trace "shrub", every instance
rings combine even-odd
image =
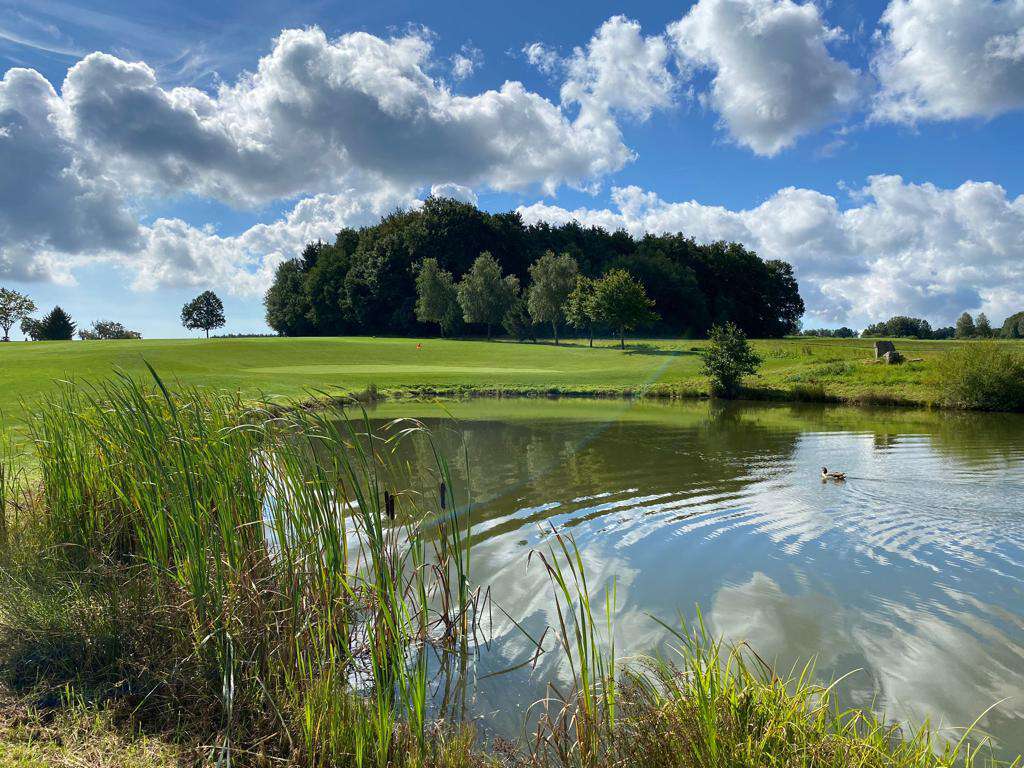
[[[762,360],[752,349],[743,331],[732,322],[712,327],[709,337],[710,343],[702,353],[704,364],[704,372],[709,376],[712,394],[722,397],[731,398],[738,394],[742,378],[746,375],[755,374]]]
[[[981,342],[962,346],[949,352],[939,362],[939,376],[944,398],[949,405],[964,408],[999,411],[1024,411],[1024,356],[995,342]]]

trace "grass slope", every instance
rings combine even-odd
[[[699,341],[635,341],[623,352],[612,342],[601,342],[593,349],[572,340],[557,347],[551,344],[392,338],[254,338],[240,339],[13,343],[0,345],[0,411],[8,420],[22,416],[22,402],[32,403],[58,379],[96,381],[109,377],[115,368],[142,374],[147,360],[168,380],[231,389],[283,399],[303,399],[315,391],[358,392],[373,384],[382,392],[428,395],[463,394],[471,392],[615,394],[638,393],[693,395],[706,392],[706,383],[700,372]],[[907,357],[924,359],[899,366],[869,365],[870,340],[791,339],[754,342],[765,361],[760,378],[748,380],[754,396],[805,399],[834,399],[929,404],[937,399],[934,366],[937,356],[958,342],[898,341],[897,346]]]

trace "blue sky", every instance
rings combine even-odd
[[[478,3],[84,3],[0,0],[0,283],[29,292],[44,309],[60,302],[82,326],[96,319],[117,319],[151,337],[185,335],[176,318],[184,300],[209,287],[225,298],[230,332],[265,331],[260,298],[277,263],[299,252],[304,240],[370,222],[396,205],[413,205],[433,190],[471,199],[490,210],[521,209],[526,220],[581,221],[634,231],[684,231],[701,240],[738,239],[767,257],[794,262],[809,311],[804,325],[860,325],[901,311],[946,324],[962,311],[986,311],[994,322],[1024,307],[1024,5],[1018,0],[894,0],[887,2],[801,4],[785,0],[700,0],[696,3],[517,3],[514,9]]]

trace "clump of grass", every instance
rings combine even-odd
[[[125,730],[110,710],[95,707],[66,695],[62,707],[51,717],[38,710],[27,709],[13,700],[0,700],[0,764],[8,768],[125,768],[183,768],[192,763],[190,751],[160,738]]]
[[[938,376],[945,402],[954,407],[982,410],[1005,411],[1024,411],[1024,355],[995,342],[978,341],[961,345],[946,353],[940,360],[938,367]]]

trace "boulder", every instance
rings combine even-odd
[[[874,354],[876,359],[883,357],[886,353],[895,352],[895,346],[893,342],[889,341],[874,341]]]

